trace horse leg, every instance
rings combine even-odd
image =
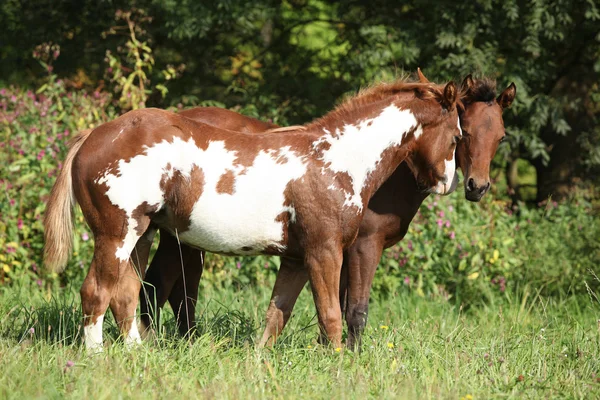
[[[110,301],[110,307],[126,345],[140,344],[141,340],[136,319],[136,312],[141,285],[142,281],[140,269],[136,268],[134,260],[139,264],[147,262],[151,241],[146,238],[141,239],[147,231],[151,220],[147,217],[138,219],[135,229],[129,227],[125,238],[124,238],[117,254],[118,259],[120,254],[126,254],[127,259],[120,259],[117,280]],[[139,248],[141,252],[132,258],[131,255],[140,241],[142,239]]]
[[[146,270],[148,266],[148,262],[151,248],[156,232],[156,228],[150,227],[140,238],[136,244],[131,254],[131,260],[138,271],[143,280],[145,276]]]
[[[123,260],[118,257],[118,250],[122,243],[121,238],[115,238],[96,234],[94,254],[90,269],[84,281],[80,292],[82,305],[85,345],[88,351],[95,352],[102,351],[103,343],[102,325],[105,313],[112,299],[121,270],[129,267],[129,260]]]
[[[325,246],[321,245],[318,252],[314,251],[307,252],[305,262],[308,272],[318,317],[321,333],[321,335],[326,337],[333,346],[337,348],[341,347],[342,326],[341,317],[341,311],[339,297],[339,291],[341,268],[343,260],[343,253],[341,247],[333,245]]]
[[[169,233],[163,230],[161,234],[160,240],[158,248],[146,273],[146,277],[144,283],[140,296],[142,298],[141,307],[142,312],[141,319],[143,329],[146,330],[151,326],[153,322],[158,322],[160,318],[160,310],[164,305],[168,298],[176,281],[181,278],[182,272],[180,252],[180,245],[175,237]],[[182,256],[187,246],[182,245]]]
[[[138,297],[140,290],[142,280],[138,271],[132,261],[120,263],[119,274],[110,303],[110,307],[126,345],[130,346],[141,342],[141,337],[135,320]]]
[[[368,237],[363,238],[358,238],[347,252],[348,267],[349,272],[347,302],[346,319],[348,327],[348,331],[347,346],[352,350],[360,350],[361,336],[367,322],[370,292],[373,278],[383,251],[383,245],[377,240],[373,240]]]
[[[182,266],[173,265],[172,268],[183,268],[183,272],[175,283],[168,297],[168,300],[175,314],[179,333],[184,337],[191,334],[195,328],[196,324],[195,319],[195,311],[198,294],[199,284],[203,270],[205,252],[188,246],[182,245]]]
[[[308,280],[308,273],[301,261],[284,258],[281,258],[281,263],[273,290],[269,306],[266,315],[266,325],[265,330],[259,343],[259,347],[269,346],[273,345],[279,335],[288,321],[295,303],[301,291]]]
[[[145,278],[151,248],[156,232],[156,228],[150,227],[138,241],[131,255],[131,260],[140,276],[142,280]],[[144,339],[147,332],[146,328],[145,319],[147,320],[147,312],[148,308],[147,297],[141,289],[139,297],[141,311],[140,326],[140,332]]]

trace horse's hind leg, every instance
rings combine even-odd
[[[94,254],[90,269],[84,281],[80,292],[82,303],[82,309],[84,320],[84,339],[87,350],[93,352],[102,351],[103,343],[102,326],[105,313],[111,301],[119,275],[120,269],[127,267],[129,263],[128,259],[124,261],[115,256],[121,243],[120,239],[96,234]]]
[[[139,292],[141,287],[141,277],[138,270],[131,261],[120,263],[119,274],[110,303],[110,307],[126,345],[131,345],[141,343],[141,338],[135,318]]]
[[[143,234],[138,234],[134,232],[146,232],[149,224],[149,218],[140,218],[137,222],[137,226],[135,230],[129,230],[125,239],[123,240],[120,254],[133,254],[133,256],[121,261],[119,267],[117,281],[115,285],[110,303],[110,307],[119,328],[121,335],[124,339],[126,344],[129,345],[140,343],[141,339],[135,316],[142,282],[142,274],[141,270],[145,268],[151,242],[145,239]],[[139,251],[137,255],[135,251],[132,251],[137,247]],[[126,248],[127,245],[132,248]]]

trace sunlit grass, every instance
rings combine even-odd
[[[600,305],[592,298],[546,299],[532,295],[507,296],[486,306],[466,309],[446,302],[405,295],[373,302],[361,354],[317,345],[316,319],[310,293],[303,291],[290,323],[277,345],[273,349],[257,350],[255,344],[261,332],[263,313],[269,302],[268,288],[247,288],[240,291],[205,290],[198,305],[199,331],[193,343],[178,340],[172,315],[168,313],[157,337],[130,351],[118,341],[114,322],[108,318],[105,328],[106,352],[89,358],[81,346],[79,299],[74,288],[57,291],[49,302],[38,292],[7,290],[0,295],[0,359],[3,363],[0,378],[0,398],[118,398],[298,398],[363,398],[367,397],[426,398],[536,398],[545,397],[592,398],[600,396],[600,321]]]

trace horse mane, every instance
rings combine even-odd
[[[364,105],[383,100],[398,94],[412,92],[417,97],[423,99],[441,99],[443,96],[444,85],[438,85],[430,82],[425,83],[410,81],[406,78],[402,78],[392,82],[381,82],[367,87],[360,90],[355,94],[347,96],[342,102],[331,111],[324,116],[305,125],[306,129],[316,126],[322,126],[332,119],[339,118],[350,113],[359,107]]]
[[[496,97],[496,81],[490,78],[485,77],[480,79],[473,79],[474,84],[473,87],[469,88],[463,83],[460,90],[460,97],[464,104],[466,105],[477,102],[485,102],[487,103],[495,101]]]

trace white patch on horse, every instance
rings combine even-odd
[[[284,229],[283,222],[276,220],[279,215],[286,212],[290,214],[290,221],[295,221],[295,208],[284,205],[286,199],[284,193],[288,183],[303,176],[306,171],[306,162],[304,157],[294,153],[288,146],[274,151],[260,151],[254,160],[252,165],[244,169],[244,173],[235,176],[233,194],[218,193],[216,189],[219,179],[228,169],[211,167],[212,160],[199,159],[199,165],[205,173],[205,185],[202,194],[194,206],[190,218],[191,223],[188,230],[180,234],[180,238],[184,241],[213,252],[240,254],[257,254],[268,247],[285,248],[281,244]],[[222,154],[215,154],[215,158],[222,159],[228,157],[229,151],[221,149]]]
[[[410,110],[401,110],[393,105],[387,107],[375,118],[364,120],[355,125],[345,125],[341,130],[337,129],[334,135],[325,129],[325,135],[313,145],[318,148],[323,142],[330,144],[329,148],[323,151],[321,159],[326,163],[322,173],[325,174],[327,169],[335,173],[340,172],[347,173],[352,180],[353,193],[346,192],[344,206],[354,206],[361,210],[363,206],[361,192],[370,174],[374,171],[381,159],[383,153],[391,147],[400,145],[406,134],[412,129],[416,127],[414,134],[415,139],[421,135],[422,130],[415,117]],[[330,185],[328,189],[340,190],[334,185]]]
[[[452,152],[452,156],[450,160],[445,159],[444,164],[445,165],[444,176],[445,180],[438,183],[433,190],[434,193],[442,195],[446,195],[452,193],[456,188],[458,184],[458,175],[456,172],[455,152],[456,146]],[[463,137],[462,136],[462,130],[460,124],[460,119],[459,117],[457,124],[459,132],[459,136]]]
[[[199,149],[191,138],[186,142],[174,136],[171,143],[165,140],[150,147],[145,146],[143,152],[127,161],[119,160],[116,173],[106,172],[95,181],[99,184],[105,184],[108,188],[106,194],[113,204],[125,211],[128,223],[127,233],[122,246],[117,251],[116,256],[123,261],[128,258],[139,236],[135,230],[137,222],[133,217],[134,210],[145,202],[160,208],[165,205],[164,193],[159,185],[165,172],[171,177],[175,169],[188,179],[193,168],[197,167],[202,171],[204,180],[201,196],[193,207],[190,217],[190,225],[187,231],[178,233],[183,242],[214,252],[241,254],[256,254],[271,246],[279,246],[283,238],[283,223],[275,220],[281,213],[288,212],[292,221],[296,218],[294,208],[285,205],[284,191],[290,181],[302,177],[306,171],[306,163],[304,157],[296,154],[287,147],[273,151],[260,151],[250,167],[236,166],[237,152],[226,149],[223,141],[211,141],[206,150]],[[217,184],[222,176],[230,171],[234,173],[234,189],[232,194],[217,192]]]
[[[134,312],[134,314],[131,327],[124,340],[125,344],[128,348],[141,343],[141,337],[139,333],[138,328],[136,321],[136,312]]]
[[[84,326],[84,340],[86,348],[90,353],[101,352],[103,349],[103,337],[102,328],[103,324],[104,314],[101,314],[97,319],[95,323]]]

